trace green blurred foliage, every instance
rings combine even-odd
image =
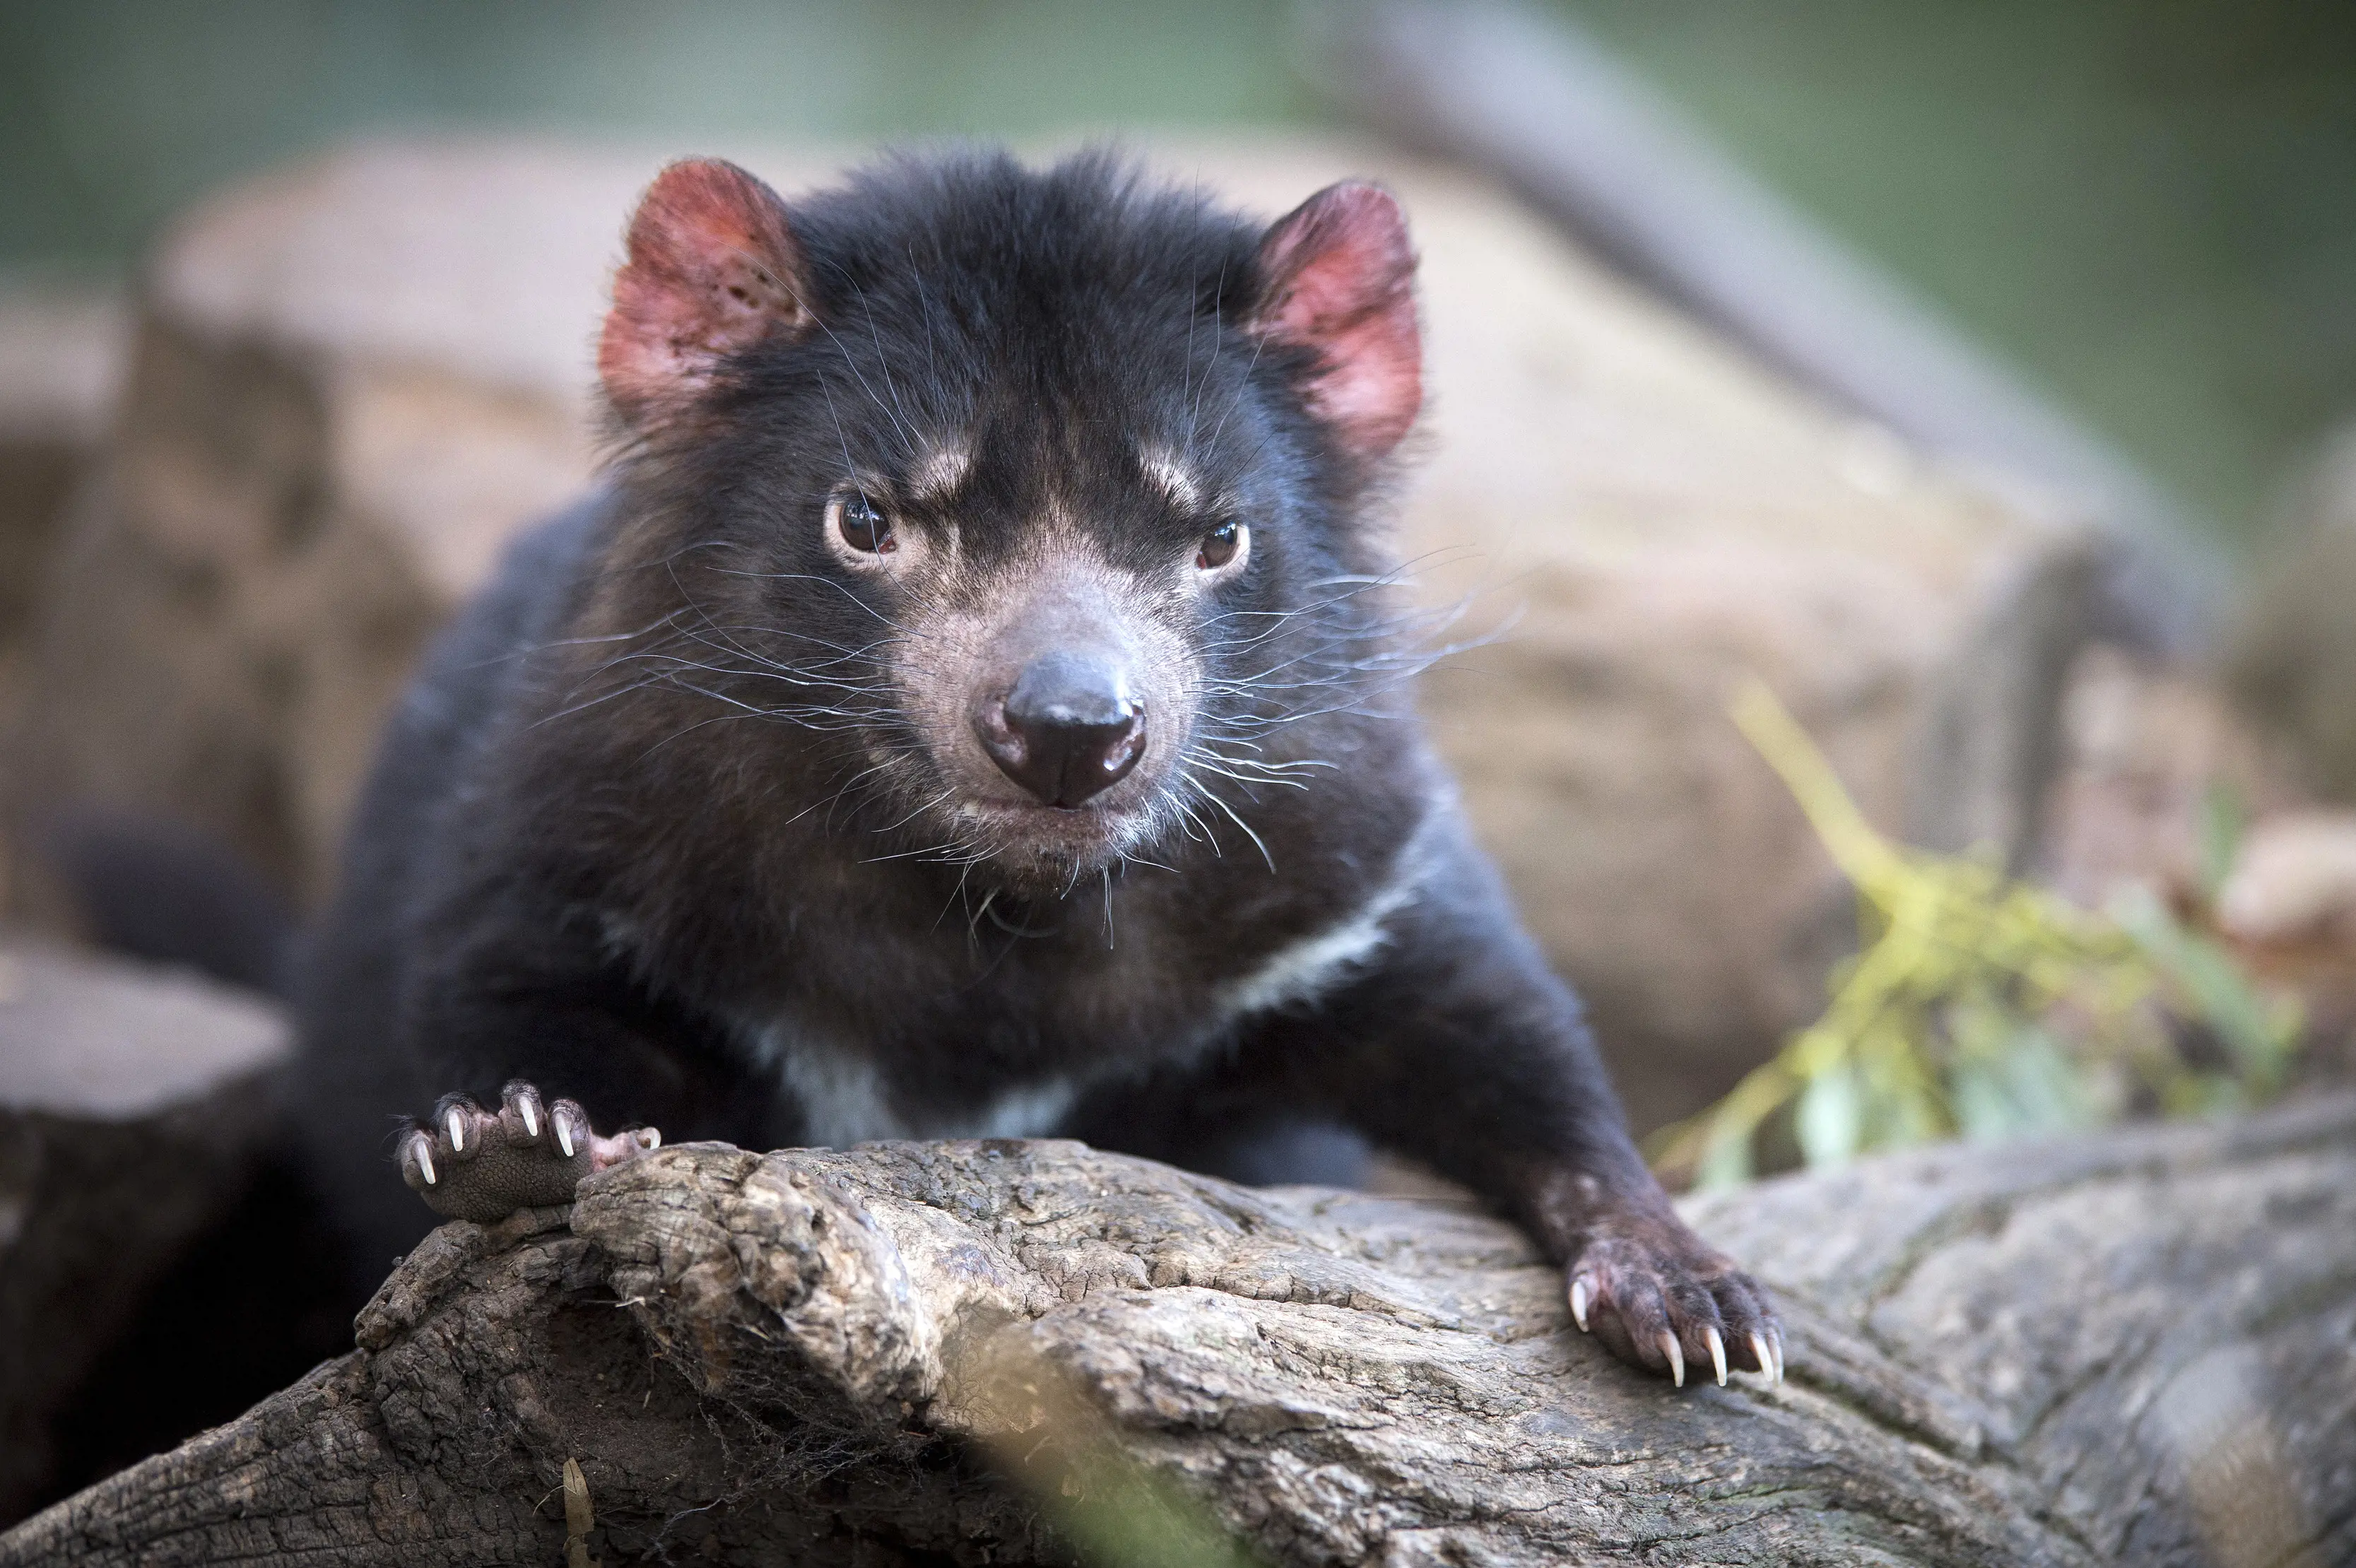
[[[1059,1531],[1075,1545],[1083,1568],[1265,1568],[1265,1560],[1224,1529],[1207,1508],[1172,1481],[1130,1461],[1108,1442],[1072,1445],[1069,1466],[1059,1487],[1042,1495],[1043,1505]]]
[[[1810,740],[1763,686],[1752,686],[1735,704],[1735,720],[1791,789],[1835,861],[1859,892],[1861,951],[1834,973],[1829,1009],[1708,1112],[1654,1136],[1655,1163],[1706,1188],[1737,1184],[1755,1173],[1757,1144],[1783,1116],[1809,1166],[1835,1166],[1857,1154],[1957,1136],[1983,1142],[2094,1126],[2141,1110],[2171,1115],[2211,1115],[2259,1104],[2281,1087],[2302,1027],[2297,1007],[2260,992],[2223,949],[2187,927],[2150,893],[2135,892],[2096,913],[2008,877],[1987,858],[1936,855],[1893,846],[1865,821]],[[2217,883],[2230,871],[2236,827],[2228,807],[2213,805],[2207,811]]]
[[[1709,128],[1753,172],[1906,281],[2120,443],[2238,544],[2255,542],[2280,486],[2331,425],[2356,411],[2356,4],[2342,0],[1558,0]]]
[[[13,0],[0,7],[0,266],[123,263],[174,211],[213,185],[338,138],[370,132],[495,128],[693,144],[700,138],[860,141],[969,134],[1016,137],[1081,126],[1255,123],[1312,118],[1316,111],[1290,62],[1290,10],[1278,0]]]

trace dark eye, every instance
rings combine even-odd
[[[1224,567],[1235,560],[1248,539],[1248,530],[1240,523],[1230,521],[1207,532],[1201,540],[1196,561],[1197,570],[1213,571]]]
[[[898,548],[889,519],[862,493],[853,490],[838,497],[835,503],[835,527],[843,542],[856,551],[872,554],[888,553]]]

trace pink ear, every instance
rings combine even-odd
[[[1348,181],[1320,191],[1269,229],[1258,250],[1264,293],[1252,325],[1273,340],[1314,349],[1319,359],[1305,389],[1310,411],[1336,432],[1344,446],[1364,458],[1377,458],[1391,450],[1411,427],[1421,403],[1420,346],[1412,287],[1416,261],[1402,214],[1390,193],[1372,185]]]
[[[605,323],[598,357],[599,373],[614,407],[633,424],[660,417],[694,398],[724,358],[774,335],[798,333],[812,322],[801,280],[802,259],[779,198],[761,181],[730,162],[692,159],[666,167],[643,197],[629,227],[625,264],[615,278],[612,308]]]

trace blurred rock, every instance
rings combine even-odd
[[[2189,927],[2222,944],[2266,990],[2298,1000],[2307,1023],[2294,1072],[2303,1084],[2356,1081],[2356,813],[2315,807],[2299,758],[2231,701],[2222,682],[2196,671],[2158,667],[2112,647],[2094,647],[2082,656],[2071,677],[2062,709],[2062,755],[2037,870],[2042,879],[2082,905],[2097,909],[2131,886],[2157,892]]]
[[[2217,897],[2217,925],[2254,972],[2275,986],[2293,990],[2303,1005],[2307,1028],[2298,1075],[2308,1083],[2356,1082],[2356,812],[2309,810],[2286,813],[2254,825],[2242,844],[2236,864]]]
[[[2356,425],[2337,435],[2290,497],[2283,521],[2282,540],[2257,573],[2231,640],[2227,670],[2239,701],[2296,748],[2315,788],[2328,798],[2356,804]]]
[[[22,813],[62,802],[160,812],[219,832],[293,891],[321,891],[345,809],[367,764],[378,722],[425,639],[484,571],[508,530],[577,491],[592,470],[584,374],[603,265],[646,164],[606,166],[513,150],[496,158],[417,148],[358,155],[244,186],[197,211],[166,239],[148,272],[119,434],[66,549],[55,603],[46,606]]]
[[[15,1519],[64,1482],[80,1483],[108,1466],[76,1463],[76,1395],[139,1318],[150,1292],[248,1196],[273,1140],[278,1110],[268,1075],[286,1051],[283,1020],[267,1002],[187,976],[84,957],[0,934],[0,1519]],[[123,1435],[151,1432],[150,1415],[178,1407],[176,1389],[152,1380],[98,1416]],[[182,1299],[166,1304],[186,1326],[209,1320],[209,1302]],[[185,1433],[167,1424],[150,1435],[166,1443]],[[179,1380],[208,1375],[202,1366],[180,1371]]]
[[[1402,193],[1424,251],[1431,395],[1430,460],[1408,486],[1400,531],[1425,603],[1465,608],[1448,637],[1497,637],[1432,675],[1428,700],[1476,821],[1556,959],[1588,992],[1640,1121],[1694,1109],[1821,1005],[1825,968],[1849,938],[1850,901],[1779,785],[1724,718],[1732,684],[1756,670],[1812,729],[1874,818],[1922,842],[2024,855],[2032,841],[2062,671],[2082,637],[2091,549],[2077,529],[1999,508],[1876,432],[1822,410],[1613,277],[1486,184],[1362,144],[1261,141],[1153,148],[1157,162],[1273,214],[1344,173],[1377,173]],[[314,898],[380,719],[424,637],[479,576],[507,531],[578,488],[591,472],[589,347],[623,217],[659,158],[519,144],[449,144],[366,147],[230,192],[181,224],[152,268],[125,423],[74,540],[44,642],[36,798],[174,810],[225,836]],[[822,176],[830,160],[733,152],[788,192]]]
[[[67,495],[100,445],[120,387],[128,325],[126,303],[111,292],[0,285],[0,649],[14,649],[29,616],[35,587]]]
[[[1499,640],[1453,657],[1429,678],[1425,704],[1484,840],[1500,858],[1526,917],[1590,1002],[1635,1121],[1649,1125],[1700,1108],[1824,1006],[1826,970],[1855,941],[1855,901],[1776,779],[1727,719],[1728,699],[1747,676],[1764,677],[1816,739],[1870,817],[1916,843],[1957,849],[1986,844],[2017,863],[2032,848],[2062,675],[2087,631],[2096,562],[2089,536],[2057,521],[2019,517],[1959,484],[1883,432],[1834,416],[1616,279],[1509,203],[1460,178],[1402,182],[1426,257],[1434,456],[1407,505],[1404,539],[1432,602],[1479,593],[1458,635]]]
[[[2314,937],[2356,943],[2356,812],[2308,812],[2282,815],[2260,825],[2246,838],[2235,867],[2218,898],[2218,923],[2231,935],[2252,943],[2276,943]]]
[[[2197,671],[2153,664],[2112,646],[2087,649],[2071,671],[2062,711],[2060,767],[2049,797],[2039,872],[2059,891],[2087,907],[2099,907],[2126,885],[2144,885],[2180,901],[2206,901],[2211,891],[2201,836],[2205,803],[2213,794],[2244,822],[2295,809],[2307,799],[2296,762],[2238,710],[2221,683]]]
[[[14,730],[23,707],[28,663],[27,642],[69,496],[97,454],[120,385],[128,325],[126,302],[109,291],[0,283],[0,798],[5,798]],[[14,856],[5,837],[0,837],[0,912],[10,906]]]

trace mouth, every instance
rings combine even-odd
[[[1060,872],[1095,869],[1137,841],[1145,816],[1135,805],[1092,801],[1075,806],[1050,805],[1034,802],[969,798],[955,809],[960,827],[992,848],[992,859],[1017,869],[1051,868]]]

